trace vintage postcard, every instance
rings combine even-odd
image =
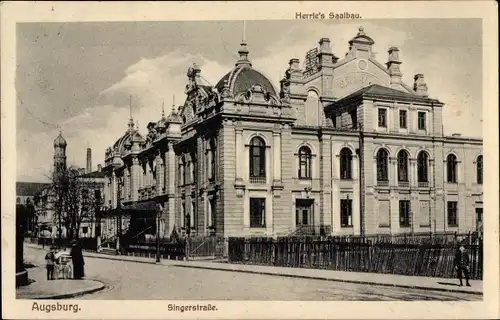
[[[496,5],[493,1],[427,2],[91,2],[1,2],[2,196],[2,316],[11,319],[222,319],[381,318],[386,319],[499,318],[498,183],[498,41]]]

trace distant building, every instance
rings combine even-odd
[[[56,193],[54,190],[55,181],[68,170],[66,160],[66,151],[67,143],[61,133],[54,139],[54,155],[53,182],[42,184],[37,191],[36,196],[37,201],[35,206],[37,221],[37,228],[41,237],[58,237],[58,226],[61,226],[62,236],[66,237],[67,233],[62,221],[65,214],[63,211],[59,222],[56,212]],[[98,171],[92,171],[91,158],[91,149],[87,148],[87,163],[86,168],[71,168],[72,173],[79,182],[79,191],[81,194],[78,200],[80,203],[80,212],[90,212],[82,220],[78,232],[79,237],[95,237],[95,209],[101,205],[104,180],[104,174],[101,170],[101,165],[98,165]],[[93,208],[87,208],[90,204]]]
[[[35,234],[37,229],[38,222],[38,218],[36,214],[36,206],[39,204],[41,192],[46,188],[47,188],[51,185],[48,183],[24,182],[16,182],[16,205],[22,205],[28,207],[32,206],[33,210],[33,214],[25,216],[27,220],[25,224],[24,224],[28,233]],[[29,212],[29,210],[25,212]]]
[[[376,60],[372,48],[374,42],[361,27],[356,36],[349,41],[347,53],[340,59],[333,52],[328,38],[319,39],[319,47],[306,53],[305,70],[296,58],[290,60],[279,90],[251,64],[246,43],[242,43],[237,63],[214,87],[203,80],[200,69],[195,65],[188,69],[185,104],[174,108],[169,116],[149,123],[147,136],[141,137],[131,118],[127,130],[106,152],[104,202],[109,217],[103,220],[108,237],[128,229],[135,209],[153,222],[156,210],[160,210],[160,235],[169,235],[176,226],[195,235],[217,234],[223,236],[269,236],[301,234],[353,235],[473,231],[482,221],[483,156],[481,139],[444,135],[442,123],[444,103],[429,96],[424,74],[415,74],[413,86],[402,82],[398,47],[389,47],[387,63],[383,64]],[[146,233],[156,234],[156,227],[147,226]]]

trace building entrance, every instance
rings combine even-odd
[[[310,199],[297,199],[296,202],[296,224],[297,228],[298,228],[302,226],[314,226],[314,200]]]

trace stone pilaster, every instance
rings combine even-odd
[[[393,186],[397,185],[397,158],[393,157],[389,157],[388,160],[388,168],[389,186]]]
[[[131,173],[131,187],[130,185],[131,193],[131,200],[133,201],[137,201],[138,199],[138,190],[140,187],[140,170],[141,170],[138,158],[133,156],[132,160]]]
[[[414,188],[418,187],[418,181],[416,159],[409,159],[409,163],[408,168],[409,172],[408,174],[409,182],[411,187]]]
[[[281,152],[282,152],[281,147],[281,137],[280,132],[273,132],[273,172],[274,182],[277,183],[281,184]]]
[[[168,214],[168,232],[170,233],[175,225],[176,217],[176,194],[175,190],[176,186],[175,182],[176,174],[176,167],[175,154],[172,143],[169,143],[167,151],[165,155],[167,172],[166,175],[168,176],[166,184],[166,192],[168,196],[168,206],[167,210]]]

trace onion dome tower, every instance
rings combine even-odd
[[[57,174],[61,173],[66,170],[66,151],[67,143],[63,136],[61,132],[59,134],[54,141],[54,173]]]

